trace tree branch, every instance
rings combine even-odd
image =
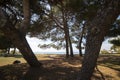
[[[30,11],[30,4],[29,0],[23,0],[23,10],[24,18],[20,28],[20,30],[25,36],[27,32],[27,28],[28,29],[30,25],[30,20],[31,16]]]

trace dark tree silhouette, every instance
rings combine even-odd
[[[101,46],[102,42],[104,39],[104,38],[109,30],[111,25],[112,25],[117,18],[120,13],[120,0],[106,0],[105,2],[98,11],[96,16],[94,17],[92,21],[90,21],[88,25],[85,26],[88,26],[87,40],[86,45],[85,54],[82,64],[82,68],[81,68],[79,76],[77,80],[90,80],[92,75],[94,71],[94,69],[96,65],[97,59],[99,55],[99,53]]]
[[[25,37],[28,27],[29,29],[30,23],[30,19],[31,17],[30,12],[31,14],[30,10],[30,6],[29,2],[30,4],[29,0],[23,0],[23,10],[24,20],[23,18],[22,23],[19,29],[18,29],[15,27],[17,18],[15,17],[17,17],[14,12],[14,7],[12,10],[8,5],[10,4],[11,7],[12,4],[11,3],[7,2],[9,3],[4,2],[4,0],[2,0],[0,3],[3,3],[1,4],[0,5],[0,24],[1,24],[0,28],[1,30],[7,38],[9,38],[15,46],[19,49],[22,54],[24,58],[31,67],[40,67],[41,65],[41,64],[37,59],[31,49]],[[6,7],[7,9],[9,11],[6,11]]]

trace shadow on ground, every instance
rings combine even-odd
[[[114,69],[120,71],[120,56],[111,55],[107,56],[104,55],[100,57],[103,57],[98,60],[98,64],[99,64],[103,66],[110,67],[108,68]]]
[[[72,68],[57,67],[52,67],[51,69],[47,68],[35,69],[37,68],[29,68],[29,69],[25,75],[24,74],[23,80],[76,80],[76,76],[78,72],[79,71],[77,71]]]
[[[76,58],[78,57],[73,58],[69,58],[67,59],[59,57],[55,57],[55,58],[50,56],[51,60],[46,60],[40,61],[43,63],[43,67],[39,68],[30,68],[27,64],[23,64],[9,65],[0,67],[0,80],[76,80],[79,74],[80,68],[81,58]],[[100,72],[99,74],[96,70],[92,79],[93,80],[102,80],[101,75],[100,77]],[[106,80],[115,80],[112,75],[105,75]],[[119,73],[118,76],[120,75]]]
[[[7,57],[5,58],[10,57],[21,58],[24,56],[20,55],[14,54],[16,55],[10,54],[2,54],[4,55],[0,55],[0,57]]]
[[[24,65],[20,66],[16,65],[12,66],[11,65],[2,67],[0,69],[0,80],[75,80],[77,76],[76,75],[78,74],[78,70],[74,69],[75,68],[65,67],[53,66],[49,67],[35,68],[31,68],[27,66],[26,65],[25,63]]]

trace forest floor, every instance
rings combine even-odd
[[[70,58],[66,59],[64,55],[48,54],[38,54],[40,55],[36,55],[39,60],[43,65],[43,67],[39,68],[30,68],[28,64],[26,64],[25,60],[20,55],[12,57],[0,57],[0,80],[76,80],[76,79],[79,75],[80,68],[81,66],[82,58],[77,56],[73,57],[75,58]],[[103,80],[102,76],[101,78],[101,72],[103,76],[104,75],[105,80],[120,80],[120,54],[118,55],[100,55],[99,59],[98,60],[98,69],[95,69],[94,76],[93,74],[92,80]],[[20,60],[22,62],[19,64],[11,64],[16,60]]]

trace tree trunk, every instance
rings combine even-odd
[[[41,65],[41,64],[37,59],[31,49],[25,37],[20,31],[13,27],[11,23],[7,22],[7,23],[4,27],[0,28],[3,32],[7,38],[8,38],[12,41],[13,45],[15,45],[20,51],[24,58],[31,67],[40,67]],[[13,36],[10,36],[11,35]]]
[[[81,56],[83,56],[82,53],[82,45],[81,47],[83,35],[83,30],[82,30],[79,40],[78,44],[79,52],[79,56],[83,57]]]
[[[17,30],[15,27],[15,25],[13,25],[11,20],[7,17],[5,16],[7,13],[6,11],[4,15],[4,13],[1,7],[0,8],[0,18],[1,16],[0,21],[1,26],[0,27],[1,31],[5,34],[5,36],[9,38],[15,46],[19,49],[22,54],[24,58],[28,63],[31,67],[40,67],[41,65],[41,64],[37,59],[33,53],[25,37],[28,27],[29,29],[31,15],[30,14],[30,4],[29,0],[23,0],[23,11],[24,17],[20,30]]]
[[[66,48],[66,58],[70,57],[69,56],[69,46],[68,39],[67,35],[66,30],[64,30],[65,36]]]
[[[67,37],[69,37],[69,41],[70,53],[70,57],[74,57],[72,44],[71,41],[70,36]],[[69,33],[68,32],[68,34],[69,34]]]
[[[70,56],[73,57],[74,57],[72,44],[71,41],[69,34],[69,30],[68,32],[69,28],[68,30],[67,26],[64,26],[65,31],[64,29],[65,34],[66,46],[66,57],[69,57],[69,49],[70,51]]]
[[[96,65],[97,60],[101,46],[103,40],[105,35],[106,35],[110,28],[111,24],[113,24],[116,19],[118,16],[120,12],[120,0],[109,0],[109,2],[107,6],[105,4],[98,12],[98,13],[90,23],[88,29],[87,37],[87,41],[86,45],[85,54],[82,64],[82,68],[81,68],[79,76],[77,80],[91,80],[91,77],[94,71],[94,69]]]
[[[15,46],[12,54],[15,55],[16,51],[16,47]]]
[[[23,0],[23,12],[24,18],[21,25],[19,30],[23,33],[21,34],[25,34],[23,35],[25,36],[30,25],[31,12],[30,11],[30,0]]]
[[[3,12],[1,8],[0,9],[0,18],[1,16],[0,21],[1,24],[0,29],[4,34],[7,38],[11,40],[13,44],[14,45],[19,49],[22,54],[24,58],[28,63],[31,67],[40,67],[41,65],[41,64],[37,59],[33,53],[25,37],[21,32],[22,31],[17,30],[14,26],[9,19],[6,18],[5,14],[3,14]]]
[[[7,54],[10,54],[10,48],[7,48]]]
[[[85,23],[83,23],[82,31],[79,39],[79,45],[78,43],[79,49],[79,56],[83,57],[81,56],[83,56],[82,51],[82,44],[81,46],[82,42],[83,36],[85,29]]]
[[[71,41],[69,33],[69,31],[68,27],[64,25],[65,38],[66,42],[66,50],[67,54],[66,52],[66,57],[69,57],[69,49],[70,51],[70,56],[73,57],[74,57],[72,44]],[[65,24],[67,24],[66,22]]]
[[[82,37],[80,37],[79,42],[79,56],[83,57],[81,56],[83,56],[82,53],[82,48],[81,44],[82,42]]]
[[[60,9],[62,9],[62,13],[63,25],[64,28],[63,28],[65,35],[66,48],[66,58],[70,57],[69,56],[69,40],[68,35],[69,37],[68,32],[67,23],[66,16],[63,4],[61,4],[62,8]]]

